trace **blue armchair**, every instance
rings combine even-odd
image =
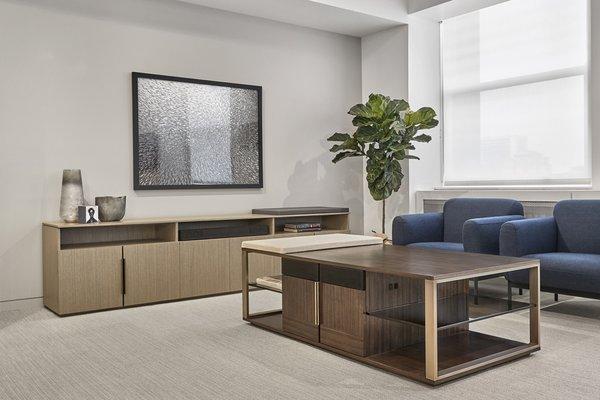
[[[518,201],[506,199],[467,198],[455,198],[445,202],[443,212],[406,215],[396,217],[393,222],[393,233],[392,237],[394,245],[405,245],[413,247],[455,251],[461,251],[492,254],[499,254],[499,240],[500,228],[505,222],[523,218],[523,207]]]
[[[500,229],[504,222],[523,219],[523,207],[517,200],[505,199],[468,198],[455,198],[445,202],[442,213],[428,213],[399,216],[394,219],[392,240],[394,245],[404,245],[421,248],[491,254],[498,254]],[[473,279],[476,305],[478,300],[478,280],[502,276],[501,274]]]
[[[500,234],[500,255],[533,258],[540,260],[541,290],[549,292],[586,297],[600,298],[600,200],[565,200],[556,204],[552,217],[530,219],[508,222],[502,226]],[[506,274],[510,286],[528,288],[528,274],[517,271]]]

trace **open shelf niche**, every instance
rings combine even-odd
[[[119,246],[133,244],[172,242],[177,240],[177,223],[156,223],[156,224],[122,225],[103,226],[99,225],[92,227],[76,227],[60,229],[60,250],[103,247],[110,246]]]
[[[325,215],[301,216],[279,216],[274,218],[274,234],[288,234],[289,232],[284,231],[284,225],[292,223],[321,223],[321,230],[309,233],[323,234],[328,233],[345,233],[349,231],[348,214],[327,214]]]

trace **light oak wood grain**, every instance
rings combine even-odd
[[[212,239],[208,240],[180,242],[181,297],[195,297],[228,292],[230,289],[230,270],[229,266],[230,248],[229,239]],[[238,281],[241,283],[241,276]]]
[[[258,220],[260,219],[273,221],[277,218],[292,218],[296,217],[301,218],[317,216],[332,217],[338,215],[343,215],[346,219],[349,213],[322,213],[294,215],[279,216],[264,214],[251,214],[247,213],[243,214],[206,215],[196,216],[166,217],[131,219],[125,219],[121,221],[109,222],[105,222],[98,224],[88,224],[68,223],[61,221],[46,221],[42,223],[45,225],[62,229],[65,228],[94,228],[100,226],[116,226],[139,225],[184,222],[224,221],[237,220]]]
[[[241,244],[243,241],[263,239],[273,237],[271,236],[262,235],[262,236],[247,237],[241,238],[233,238],[229,239],[229,291],[236,291],[241,290],[242,286],[242,255]],[[248,278],[250,282],[255,282],[257,277],[281,275],[281,260],[277,257],[255,253],[250,253],[248,260],[249,265]]]
[[[160,243],[123,246],[123,254],[125,261],[125,275],[126,285],[124,299],[125,306],[170,300],[180,298],[179,245],[175,243]]]
[[[58,252],[58,285],[59,289],[57,314],[64,315],[88,311],[114,308],[122,306],[122,247],[105,247],[107,248],[63,250]]]
[[[58,277],[58,254],[60,247],[60,231],[56,228],[47,226],[43,226],[42,232],[43,252],[43,302],[46,307],[57,313],[59,312],[58,298],[59,294]]]

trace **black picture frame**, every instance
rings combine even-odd
[[[133,128],[133,182],[134,190],[168,190],[191,189],[258,189],[263,188],[263,149],[262,126],[262,86],[251,85],[217,81],[205,80],[137,72],[132,72],[132,106]],[[139,180],[140,176],[139,161],[139,111],[138,84],[140,79],[150,79],[179,82],[245,89],[257,91],[258,129],[258,174],[259,182],[255,184],[218,184],[196,185],[142,185]]]

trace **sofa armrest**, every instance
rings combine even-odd
[[[392,232],[393,245],[403,245],[420,242],[439,242],[443,241],[443,213],[425,213],[423,214],[413,214],[394,217]]]
[[[557,245],[557,229],[555,221],[553,217],[526,219],[508,222],[502,225],[500,232],[500,255],[520,257],[529,254],[555,252]]]
[[[500,230],[503,224],[510,221],[519,220],[525,218],[520,215],[508,215],[506,216],[499,216],[470,219],[463,224],[463,242],[465,252],[492,254],[499,255],[499,244]]]

